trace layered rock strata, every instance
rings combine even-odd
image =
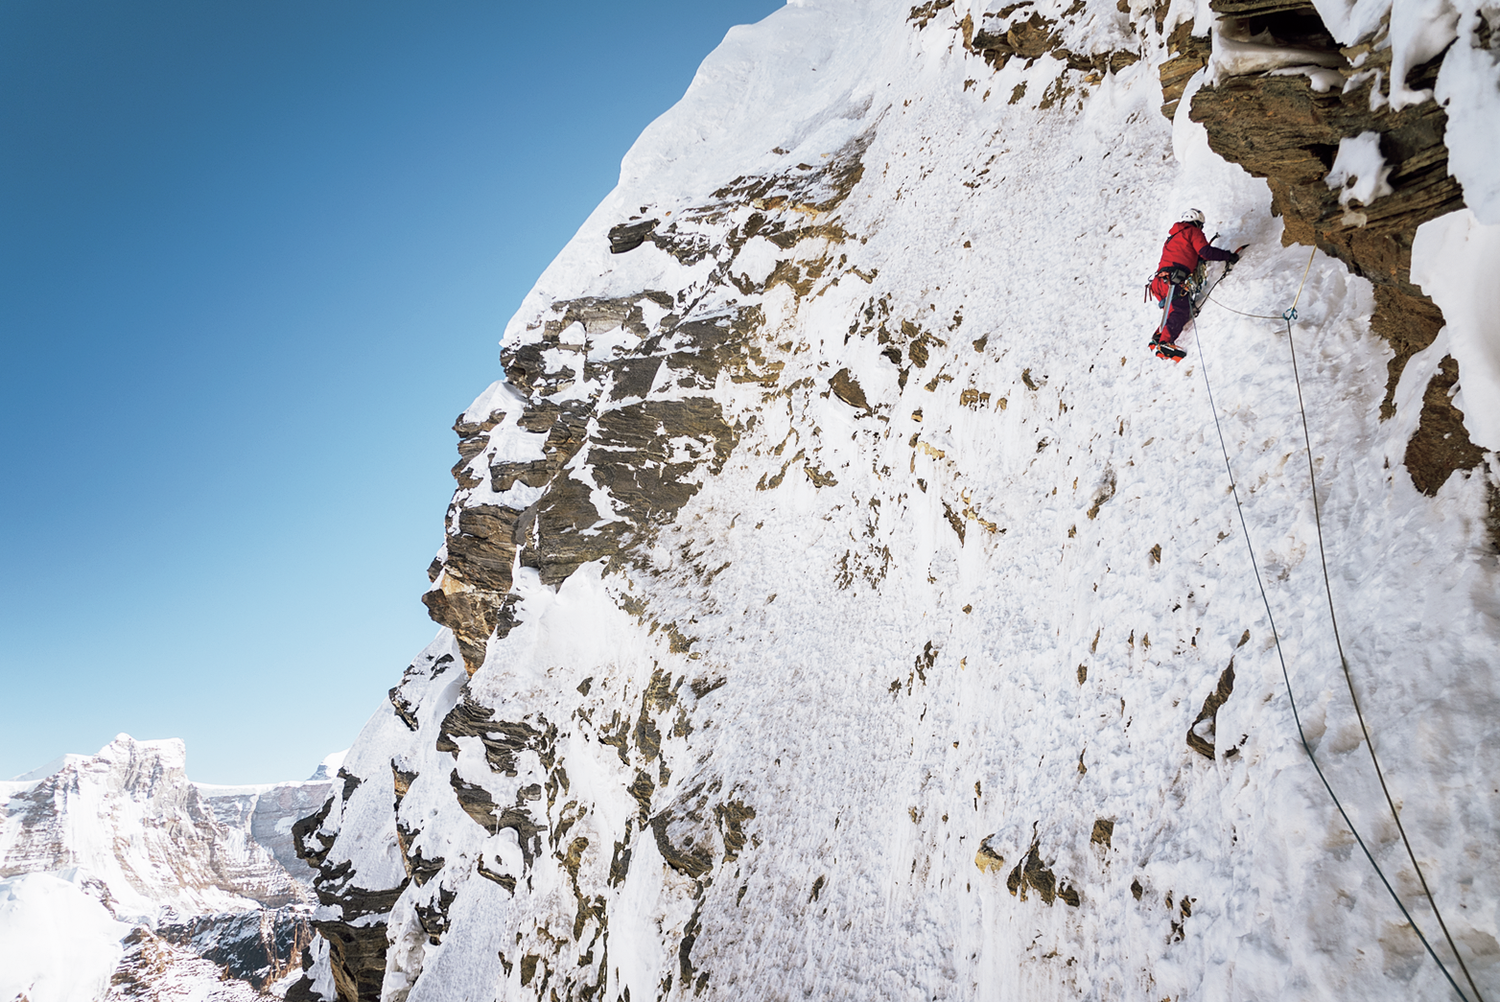
[[[1351,45],[1339,46],[1312,4],[1290,0],[1212,0],[1214,42],[1232,53],[1215,62],[1208,40],[1192,35],[1192,21],[1177,26],[1168,45],[1174,56],[1162,65],[1162,83],[1186,86],[1185,74],[1207,66],[1212,79],[1192,97],[1191,119],[1205,126],[1212,150],[1270,184],[1272,211],[1284,220],[1283,243],[1317,247],[1375,285],[1376,305],[1370,324],[1393,347],[1381,417],[1394,416],[1396,388],[1408,359],[1434,342],[1444,323],[1441,312],[1411,279],[1411,248],[1419,225],[1465,207],[1461,185],[1450,173],[1446,146],[1447,114],[1432,96],[1444,53],[1408,69],[1404,84],[1428,96],[1417,103],[1393,107],[1389,21]],[[1429,380],[1417,434],[1412,437],[1403,459],[1420,489],[1432,496],[1455,470],[1472,470],[1483,464],[1484,452],[1472,444],[1448,392],[1458,380],[1458,363],[1449,354]],[[1342,142],[1377,133],[1379,153],[1390,169],[1384,180],[1390,191],[1367,205],[1350,200],[1328,181]],[[1246,50],[1266,52],[1259,61],[1243,57]],[[1169,101],[1162,110],[1170,115],[1176,103]]]

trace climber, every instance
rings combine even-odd
[[[1163,319],[1149,344],[1159,357],[1180,361],[1186,354],[1174,344],[1193,312],[1192,295],[1183,285],[1195,272],[1201,260],[1235,263],[1239,258],[1238,252],[1212,247],[1203,233],[1204,215],[1199,209],[1189,209],[1172,227],[1164,246],[1158,269],[1149,286],[1149,293],[1163,309]]]

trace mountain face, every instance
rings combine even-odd
[[[0,923],[6,935],[54,925],[43,954],[18,948],[0,981],[0,998],[22,993],[30,1002],[101,997],[105,988],[129,998],[166,998],[206,970],[215,983],[228,975],[248,997],[298,968],[311,936],[307,869],[289,850],[291,824],[327,799],[328,780],[260,787],[198,787],[186,778],[184,745],[179,741],[140,742],[122,734],[95,756],[71,756],[0,788]],[[295,872],[277,859],[285,855]]]
[[[325,801],[333,782],[322,766],[307,782],[244,787],[234,787],[194,784],[219,825],[227,832],[243,833],[241,837],[268,852],[298,882],[297,901],[310,900],[304,885],[313,877],[313,871],[297,856],[292,831],[294,822],[317,811]]]
[[[408,668],[352,749],[327,802],[293,830],[320,899],[306,975],[287,997],[358,1000],[784,998],[1473,998],[1500,993],[1500,603],[1496,603],[1500,417],[1500,158],[1479,155],[1500,131],[1499,8],[1253,0],[1185,4],[935,1],[925,4],[804,2],[727,36],[678,105],[650,127],[624,161],[620,183],[540,280],[505,333],[500,378],[458,418],[457,488],[425,603],[444,631]],[[1183,339],[1190,358],[1176,366],[1145,350],[1159,311],[1139,299],[1171,223],[1193,205],[1225,247],[1250,246]]]

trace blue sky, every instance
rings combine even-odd
[[[186,739],[193,779],[229,783],[301,778],[327,753],[346,746],[435,629],[419,600],[452,488],[453,418],[499,373],[497,339],[526,290],[617,179],[619,160],[642,128],[674,103],[728,27],[768,16],[778,0],[550,4],[293,0],[5,0],[0,14],[0,469],[0,779],[27,771],[64,752],[94,752],[117,733]]]

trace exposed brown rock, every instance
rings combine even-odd
[[[1123,50],[1089,54],[1074,52],[1063,46],[1058,22],[1033,11],[1025,20],[1016,20],[996,26],[975,26],[971,15],[966,15],[960,25],[966,50],[983,58],[997,72],[1013,58],[1024,58],[1028,65],[1045,55],[1050,55],[1066,64],[1067,69],[1095,73],[1116,72],[1140,60],[1139,53]],[[1020,9],[1032,5],[1022,2],[986,15],[1004,22]],[[1082,4],[1076,4],[1064,15],[1064,19],[1082,10]]]
[[[1200,754],[1210,759],[1215,758],[1215,732],[1217,711],[1232,694],[1234,683],[1234,666],[1232,657],[1229,664],[1221,674],[1215,690],[1208,695],[1197,716],[1187,731],[1186,740],[1189,747]],[[1200,726],[1206,722],[1208,726]]]
[[[1092,830],[1090,842],[1101,845],[1107,848],[1111,847],[1115,820],[1102,818],[1096,820]]]
[[[1401,374],[1411,356],[1431,345],[1444,325],[1443,313],[1424,295],[1415,295],[1395,285],[1376,284],[1374,288],[1376,307],[1371,319],[1371,331],[1385,339],[1395,351],[1394,357],[1388,361],[1388,375],[1386,392],[1381,404],[1380,416],[1383,421],[1395,414],[1394,394]]]
[[[837,398],[850,406],[866,413],[872,412],[863,390],[848,368],[842,368],[829,381],[830,389]]]
[[[1429,382],[1424,395],[1418,428],[1409,441],[1403,460],[1417,489],[1430,496],[1435,495],[1454,471],[1475,468],[1483,462],[1485,452],[1470,442],[1463,424],[1461,413],[1453,406],[1450,398],[1458,379],[1458,365],[1450,354],[1442,359],[1438,371]]]
[[[989,842],[986,840],[981,842],[980,846],[976,853],[974,865],[983,873],[998,872],[1004,868],[1004,858],[990,846]]]
[[[1192,76],[1207,65],[1211,50],[1210,40],[1206,37],[1199,37],[1192,34],[1193,22],[1187,21],[1176,26],[1166,40],[1166,46],[1170,57],[1159,66],[1159,74],[1163,95],[1162,114],[1170,120],[1174,117],[1179,103]]]
[[[441,857],[426,857],[414,844],[419,833],[398,820],[396,827],[396,839],[408,876],[419,886],[423,885],[440,871],[446,861]]]
[[[695,840],[696,822],[701,822],[702,817],[691,817],[686,824],[674,825],[675,816],[671,810],[666,810],[652,818],[650,823],[658,849],[668,864],[683,875],[693,878],[698,878],[709,872],[714,864],[712,846]]]
[[[918,29],[923,29],[939,11],[952,6],[954,0],[929,0],[929,2],[911,8],[907,20],[913,22]]]
[[[524,751],[536,751],[545,763],[551,760],[557,733],[556,727],[543,719],[535,726],[525,721],[495,721],[492,711],[473,701],[467,693],[443,720],[436,744],[436,750],[457,754],[460,748],[454,739],[463,736],[478,736],[483,743],[487,765],[495,772],[512,777],[519,775],[515,758]]]
[[[1410,279],[1411,247],[1419,225],[1465,206],[1461,189],[1447,169],[1446,114],[1432,99],[1394,112],[1387,105],[1371,110],[1373,80],[1367,79],[1346,93],[1335,87],[1318,94],[1307,77],[1255,75],[1228,78],[1195,94],[1190,116],[1206,128],[1212,150],[1269,182],[1273,212],[1284,218],[1283,244],[1313,244],[1374,284],[1377,302],[1370,329],[1390,342],[1396,356],[1390,360],[1382,420],[1395,413],[1394,391],[1408,358],[1433,342],[1443,323],[1441,312]],[[1475,468],[1484,455],[1471,441],[1447,394],[1458,377],[1456,364],[1449,358],[1426,390],[1418,432],[1409,443],[1404,460],[1420,489],[1431,495],[1454,470]],[[1341,140],[1369,131],[1379,132],[1381,154],[1392,169],[1388,182],[1395,192],[1368,206],[1344,205],[1325,181]],[[1247,30],[1267,30],[1287,43],[1331,49],[1334,44],[1310,5],[1283,0],[1212,0],[1214,10],[1244,18]],[[1371,39],[1342,52],[1364,58],[1359,69],[1345,69],[1346,76],[1389,67],[1390,51]],[[1426,88],[1434,82],[1441,63],[1440,56],[1409,73],[1409,86]]]
[[[1219,155],[1269,182],[1273,212],[1282,216],[1285,227],[1283,243],[1315,245],[1373,283],[1393,285],[1409,295],[1423,295],[1409,280],[1411,241],[1419,224],[1464,207],[1461,188],[1447,173],[1446,113],[1432,100],[1397,112],[1369,110],[1371,83],[1367,82],[1346,95],[1334,89],[1318,94],[1304,76],[1247,76],[1229,78],[1196,93],[1189,116],[1207,127],[1210,146]],[[1341,140],[1368,131],[1381,133],[1381,152],[1393,169],[1388,180],[1395,193],[1358,210],[1365,222],[1356,226],[1325,181]]]
[[[503,636],[516,622],[513,613],[515,597],[466,587],[454,578],[449,578],[437,589],[425,593],[422,598],[432,620],[452,628],[468,671],[472,674],[483,663],[489,638],[498,633]]]
[[[660,220],[654,218],[635,222],[620,223],[607,232],[611,253],[616,254],[624,253],[634,249],[644,243]]]
[[[343,921],[321,921],[316,924],[318,931],[329,943],[329,960],[338,999],[342,1002],[379,1002],[386,964],[387,943],[385,923],[362,926],[355,926]],[[396,895],[392,895],[384,910],[388,912],[394,904]]]
[[[1039,843],[1034,840],[1027,853],[1011,872],[1007,879],[1007,888],[1013,896],[1018,894],[1022,902],[1028,899],[1028,889],[1041,897],[1044,903],[1050,905],[1059,898],[1071,906],[1078,907],[1082,901],[1078,891],[1065,880],[1059,881],[1053,871],[1043,862],[1039,850]]]

